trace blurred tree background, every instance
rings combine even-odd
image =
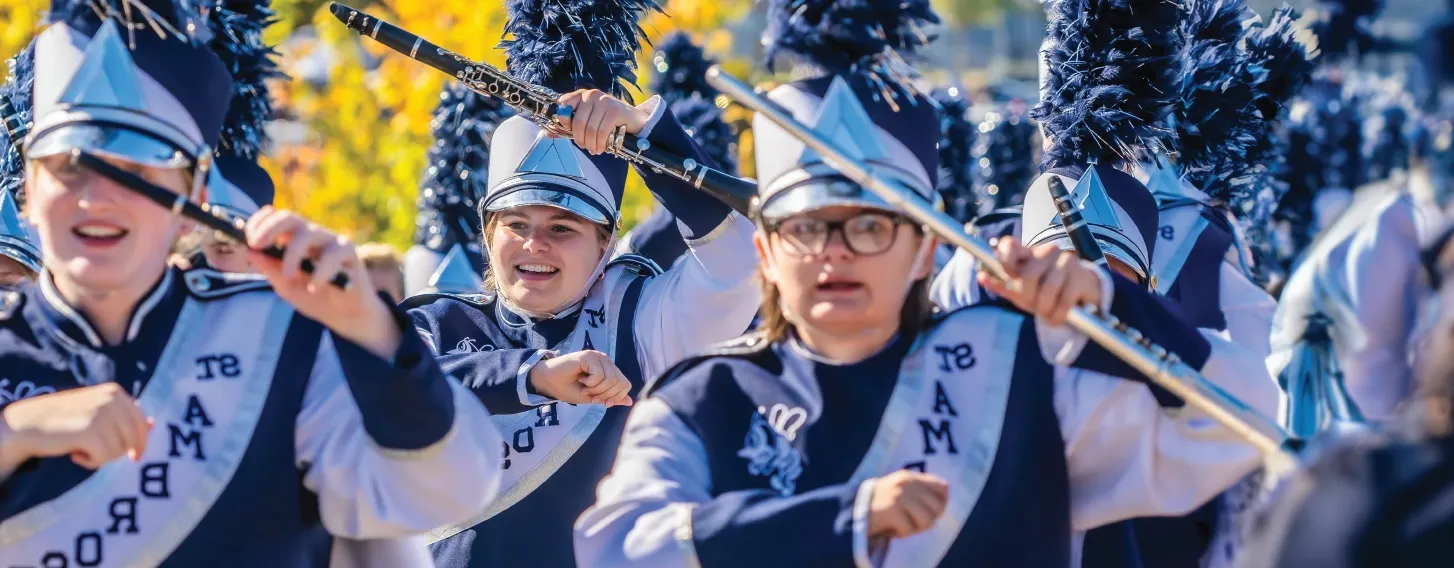
[[[265,32],[269,43],[276,45],[289,78],[272,87],[280,116],[269,128],[275,142],[262,164],[272,173],[278,189],[277,202],[358,240],[382,240],[402,248],[410,244],[414,229],[415,199],[430,138],[429,122],[447,76],[349,32],[328,13],[328,0],[273,0],[280,20]],[[675,30],[686,30],[733,74],[759,83],[770,79],[757,63],[760,52],[759,34],[764,22],[761,3],[750,0],[658,0],[667,13],[650,15],[642,24],[652,42]],[[465,2],[454,0],[351,0],[366,10],[464,56],[503,66],[502,53],[496,49],[506,17],[504,0]],[[1043,28],[1034,0],[934,0],[945,25],[930,62],[956,69],[985,64],[981,54],[1000,48],[1006,13],[1037,12],[1028,24],[1030,46]],[[49,0],[0,0],[0,57],[7,58],[20,50],[38,29]],[[742,176],[754,174],[748,113],[720,98],[727,120],[739,128]],[[648,213],[655,203],[634,173],[623,206],[627,228]],[[652,95],[643,89],[655,72],[650,46],[639,56],[641,93],[638,101]],[[962,73],[931,73],[935,81],[963,81]],[[970,41],[987,30],[992,41]]]

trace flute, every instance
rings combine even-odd
[[[333,1],[330,5],[330,12],[348,28],[396,51],[453,77],[467,88],[479,94],[500,99],[523,116],[535,122],[548,132],[558,137],[570,138],[572,133],[561,125],[557,117],[559,95],[549,89],[513,78],[506,72],[488,64],[473,61],[429,42],[421,37],[362,11]],[[756,183],[708,167],[691,158],[685,158],[652,146],[649,142],[618,128],[608,139],[608,153],[653,172],[668,174],[712,195],[743,215],[749,214],[751,200],[756,194]]]

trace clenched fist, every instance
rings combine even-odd
[[[553,399],[572,404],[603,404],[608,407],[620,405],[632,406],[630,395],[631,383],[605,353],[597,351],[585,350],[543,360],[531,368],[528,378],[536,391]]]
[[[868,537],[905,538],[929,529],[945,511],[949,495],[947,482],[937,476],[908,470],[900,470],[882,477],[875,482],[870,501],[868,520]]]
[[[107,383],[32,397],[9,404],[0,415],[0,479],[8,477],[18,465],[29,459],[69,455],[74,462],[89,469],[96,469],[125,454],[135,460],[145,451],[151,423],[131,396],[118,383]]]

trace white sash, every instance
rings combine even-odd
[[[187,538],[231,480],[249,444],[271,386],[282,343],[293,314],[292,308],[271,294],[250,294],[204,304],[188,298],[154,373],[136,400],[147,416],[156,419],[144,454],[137,463],[125,458],[112,461],[64,494],[0,523],[0,556],[6,564],[48,566],[156,566]],[[220,332],[208,328],[220,324],[244,326]]]
[[[961,528],[975,507],[994,463],[1004,423],[1022,317],[1002,310],[977,308],[952,315],[928,337],[921,337],[904,362],[874,442],[850,482],[854,485],[911,466],[949,481],[950,497],[946,510],[931,529],[884,546],[874,546],[875,565],[893,567],[924,567],[937,565],[958,537]]]
[[[575,405],[564,403],[553,403],[522,413],[492,416],[492,421],[505,439],[507,466],[502,475],[502,493],[483,512],[465,523],[440,527],[428,533],[428,541],[432,544],[482,523],[524,499],[548,479],[574,455],[594,431],[606,414],[606,406],[598,404]],[[638,274],[630,265],[622,265],[624,269],[608,270],[603,280],[588,293],[575,329],[555,350],[563,354],[584,350],[587,345],[615,360],[615,345],[625,292]],[[604,314],[603,319],[595,319],[591,312]],[[636,357],[635,352],[624,356]]]
[[[1157,246],[1153,261],[1153,273],[1156,277],[1156,293],[1164,295],[1168,293],[1195,247],[1201,234],[1209,224],[1208,220],[1189,205],[1188,210],[1193,212],[1191,216],[1191,223],[1187,224],[1175,218],[1171,224],[1162,226],[1161,229],[1171,228],[1177,238],[1172,243],[1175,247]],[[1159,254],[1163,250],[1170,250],[1165,254]]]

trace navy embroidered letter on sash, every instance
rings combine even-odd
[[[946,373],[955,370],[965,370],[973,367],[977,362],[974,356],[972,347],[968,344],[959,344],[952,346],[934,346],[935,352],[940,355],[940,369]]]

